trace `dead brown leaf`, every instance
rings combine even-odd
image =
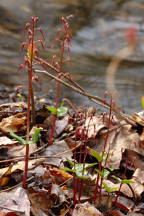
[[[25,113],[18,113],[18,114],[5,118],[0,122],[0,130],[5,133],[14,132],[16,132],[21,131],[25,129],[26,121],[26,117]]]
[[[0,137],[0,145],[2,146],[7,145],[11,145],[17,143],[17,141],[14,141],[5,136],[1,136],[3,137]]]
[[[7,176],[16,171],[17,170],[19,170],[24,171],[25,165],[25,161],[20,161],[15,164],[11,164],[10,167],[1,168],[0,171],[0,179],[5,176]],[[41,163],[42,163],[46,160],[44,158],[40,158],[40,159],[29,160],[28,168],[30,169],[34,169],[35,167]]]
[[[72,216],[102,216],[103,214],[97,209],[92,205],[90,203],[86,202],[82,204],[77,204],[73,212]]]
[[[8,196],[5,202],[4,201],[3,206],[6,208],[3,208],[2,212],[6,212],[6,213],[10,212],[11,209],[11,212],[16,212],[21,215],[28,216],[30,215],[30,200],[29,202],[28,197],[26,191],[22,188],[20,187],[18,188],[14,191],[13,191],[11,195],[13,195],[9,198]]]

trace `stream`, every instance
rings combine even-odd
[[[21,0],[0,0],[0,69],[1,83],[5,84],[9,86],[24,85],[26,84],[26,75],[24,71],[19,71],[19,66],[23,61],[23,54],[21,50],[21,43],[24,39],[24,29],[25,23],[29,21],[31,16],[39,16],[39,24],[43,29],[46,36],[46,51],[42,53],[45,59],[49,59],[56,52],[50,48],[51,43],[57,30],[61,27],[60,17],[63,16],[73,15],[73,19],[70,20],[72,39],[71,56],[71,61],[66,67],[66,69],[72,76],[85,90],[94,95],[104,98],[106,87],[106,70],[111,60],[117,53],[121,49],[127,46],[126,32],[128,28],[133,27],[137,29],[137,36],[138,44],[134,55],[126,58],[121,64],[115,75],[115,86],[119,94],[118,101],[119,104],[125,112],[132,113],[142,110],[141,103],[141,98],[144,94],[144,87],[143,83],[144,73],[144,40],[144,28],[143,24],[144,16],[144,9],[141,1],[136,1],[96,0],[75,0],[71,1],[65,0],[29,0],[25,1]],[[68,98],[78,105],[93,104],[89,99],[78,94],[66,88],[63,88],[63,96]],[[53,82],[42,76],[41,80],[42,84],[41,90],[45,93],[49,91],[51,86],[53,86]]]

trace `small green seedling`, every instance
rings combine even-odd
[[[89,154],[94,157],[100,162],[103,160],[102,156],[96,151],[94,149],[90,148],[88,148]]]
[[[14,132],[10,132],[10,136],[15,139],[20,143],[23,145],[29,144],[33,144],[37,143],[40,137],[40,133],[42,129],[43,128],[36,128],[32,137],[29,141],[27,141],[21,137],[15,134]]]
[[[105,189],[108,193],[114,192],[114,191],[118,190],[118,187],[110,187],[105,183],[104,182],[102,183]]]
[[[106,169],[104,169],[101,171],[97,169],[95,169],[98,174],[103,178],[107,179],[107,178],[110,173],[110,171]]]
[[[61,107],[56,108],[52,106],[45,107],[54,115],[63,116],[67,114],[68,110],[68,108],[64,106],[64,105],[63,101],[60,106]]]
[[[72,168],[70,168],[66,167],[62,168],[62,170],[70,172],[75,172],[76,176],[79,178],[84,179],[88,179],[90,177],[88,172],[88,168],[89,168],[97,164],[98,163],[87,164],[89,163],[79,163],[77,164],[72,161],[71,161],[67,159],[68,162]]]

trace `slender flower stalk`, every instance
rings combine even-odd
[[[29,139],[30,127],[31,123],[32,123],[33,126],[35,123],[35,110],[34,97],[32,81],[33,79],[34,66],[35,62],[35,57],[38,57],[38,50],[36,45],[38,41],[39,42],[40,42],[43,48],[43,44],[41,40],[36,41],[35,38],[35,31],[38,30],[41,32],[41,28],[37,28],[36,30],[35,25],[36,25],[38,21],[38,17],[32,17],[31,20],[31,22],[26,24],[25,29],[27,36],[28,39],[27,42],[23,42],[22,44],[22,48],[25,48],[27,52],[27,54],[24,58],[24,65],[21,66],[24,67],[27,69],[28,73],[28,96],[27,115],[27,124],[26,122],[27,128],[27,134],[26,139],[28,143]],[[25,163],[25,169],[23,179],[23,186],[27,185],[26,184],[28,170],[29,152],[29,144],[26,144]]]
[[[56,38],[56,42],[57,42],[60,48],[60,53],[59,57],[57,56],[53,56],[52,65],[58,71],[57,76],[59,78],[63,77],[65,75],[63,71],[63,69],[64,63],[69,61],[70,43],[69,26],[69,24],[66,18],[62,17],[61,20],[63,23],[63,28],[59,30]],[[48,143],[50,146],[53,142],[55,131],[57,115],[54,115],[52,127],[49,138]],[[56,99],[55,108],[57,109],[59,106],[60,101],[61,87],[60,89],[61,84],[58,82],[56,82]],[[67,57],[64,56],[66,55],[65,53],[67,52]]]

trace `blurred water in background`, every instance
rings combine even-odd
[[[0,71],[1,83],[12,86],[26,83],[26,74],[18,70],[19,65],[23,60],[23,54],[21,51],[21,43],[24,39],[23,28],[24,30],[25,23],[29,21],[31,16],[39,16],[39,24],[43,29],[46,36],[46,52],[41,53],[45,59],[49,59],[58,50],[52,50],[50,46],[56,32],[61,27],[60,16],[66,16],[73,15],[73,19],[70,20],[72,37],[71,62],[66,66],[66,70],[71,73],[74,78],[84,89],[92,94],[103,98],[106,90],[106,82],[105,84],[106,70],[112,57],[115,56],[118,51],[127,45],[127,41],[125,35],[129,27],[134,26],[137,30],[138,44],[137,49],[134,55],[127,58],[120,66],[115,77],[115,86],[119,93],[119,103],[124,110],[129,113],[141,110],[141,98],[144,93],[144,87],[143,83],[144,73],[144,42],[143,44],[144,36],[144,24],[143,26],[144,15],[143,0],[139,0],[135,1],[131,0],[117,1],[119,0],[75,0],[71,1],[65,0],[29,0],[25,1],[21,0],[0,0]],[[64,89],[63,94],[64,96],[69,98],[78,105],[87,104],[92,104],[88,99],[68,89]],[[44,76],[42,79],[42,91],[48,92],[51,86],[53,86],[53,81],[49,83]]]

